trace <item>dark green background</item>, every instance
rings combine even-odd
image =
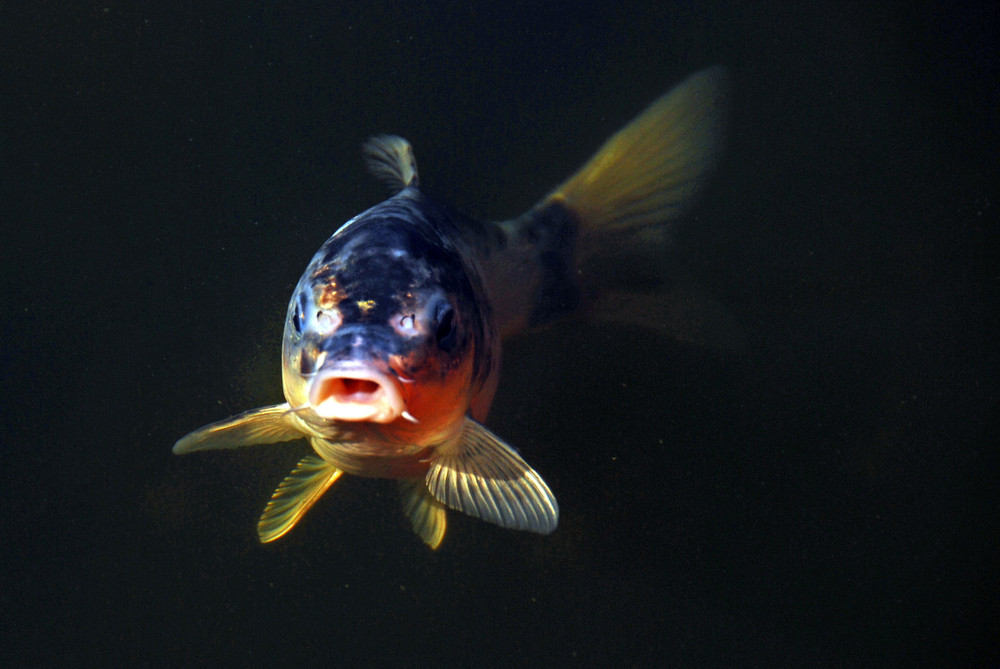
[[[511,665],[558,666],[997,666],[998,619],[998,332],[997,18],[994,3],[509,3],[27,2],[0,8],[0,179],[3,555],[0,632],[5,666]],[[395,131],[414,143],[423,181],[435,195],[479,217],[503,218],[521,213],[584,161],[603,139],[688,73],[717,62],[730,67],[735,91],[730,147],[703,200],[677,230],[669,259],[678,277],[729,309],[748,341],[741,354],[702,349],[625,328],[569,326],[511,343],[490,426],[519,448],[550,484],[562,506],[561,528],[549,538],[510,532],[453,513],[442,550],[432,554],[409,531],[390,482],[344,478],[284,541],[261,547],[254,522],[273,488],[305,450],[301,444],[176,458],[169,451],[175,439],[213,419],[280,400],[279,347],[285,301],[313,251],[339,224],[385,195],[360,164],[359,145],[370,134]]]

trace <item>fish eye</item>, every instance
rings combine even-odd
[[[435,338],[439,346],[446,350],[450,349],[455,343],[455,312],[453,307],[449,303],[445,302],[438,307],[435,319],[436,324],[435,329]]]

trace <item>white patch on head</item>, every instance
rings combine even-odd
[[[329,309],[325,310],[318,310],[315,317],[315,331],[321,335],[325,335],[333,332],[340,326],[343,320],[342,316],[339,310],[335,309]]]
[[[398,335],[408,339],[430,335],[436,327],[434,309],[437,304],[445,298],[443,293],[439,290],[408,293],[403,301],[403,308],[389,318],[389,324]]]
[[[419,336],[422,332],[417,320],[415,313],[408,313],[401,316],[393,317],[392,324],[395,331],[402,336],[408,338]]]
[[[352,218],[346,222],[339,228],[335,231],[332,237],[339,235],[351,225],[364,215],[367,211]]]

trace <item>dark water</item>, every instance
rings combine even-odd
[[[806,10],[797,3],[588,3],[375,3],[364,10],[345,3],[22,3],[4,6],[0,121],[3,422],[4,565],[0,598],[4,666],[344,665],[997,666],[998,618],[998,340],[997,18],[991,4],[862,3]],[[272,489],[305,450],[301,444],[175,458],[169,448],[184,432],[242,409],[280,401],[278,351],[285,300],[314,249],[343,221],[385,195],[361,167],[358,146],[369,133],[396,132],[411,139],[430,190],[472,214],[500,219],[523,211],[581,163],[606,136],[688,73],[718,62],[730,67],[736,89],[731,146],[705,198],[678,229],[669,258],[678,276],[737,318],[748,346],[738,353],[699,348],[626,328],[573,326],[512,342],[490,426],[517,446],[550,484],[562,506],[561,528],[549,538],[510,532],[452,513],[443,547],[433,554],[408,530],[391,482],[345,479],[281,543],[262,547],[256,542],[255,521]]]

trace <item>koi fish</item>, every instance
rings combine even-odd
[[[690,76],[608,140],[582,168],[522,216],[501,222],[471,221],[422,193],[414,154],[407,140],[387,135],[371,138],[363,148],[370,171],[390,187],[395,195],[342,224],[314,255],[294,290],[287,310],[282,346],[283,403],[248,411],[192,432],[175,443],[174,454],[307,439],[312,449],[278,486],[257,525],[260,542],[271,542],[286,534],[342,475],[398,479],[403,509],[417,535],[432,548],[438,548],[446,532],[446,508],[508,528],[549,534],[558,526],[559,506],[544,479],[510,446],[483,425],[497,387],[503,338],[579,315],[639,322],[653,320],[663,301],[612,280],[600,262],[656,247],[656,236],[684,212],[699,191],[720,150],[727,88],[724,70],[713,67]]]

